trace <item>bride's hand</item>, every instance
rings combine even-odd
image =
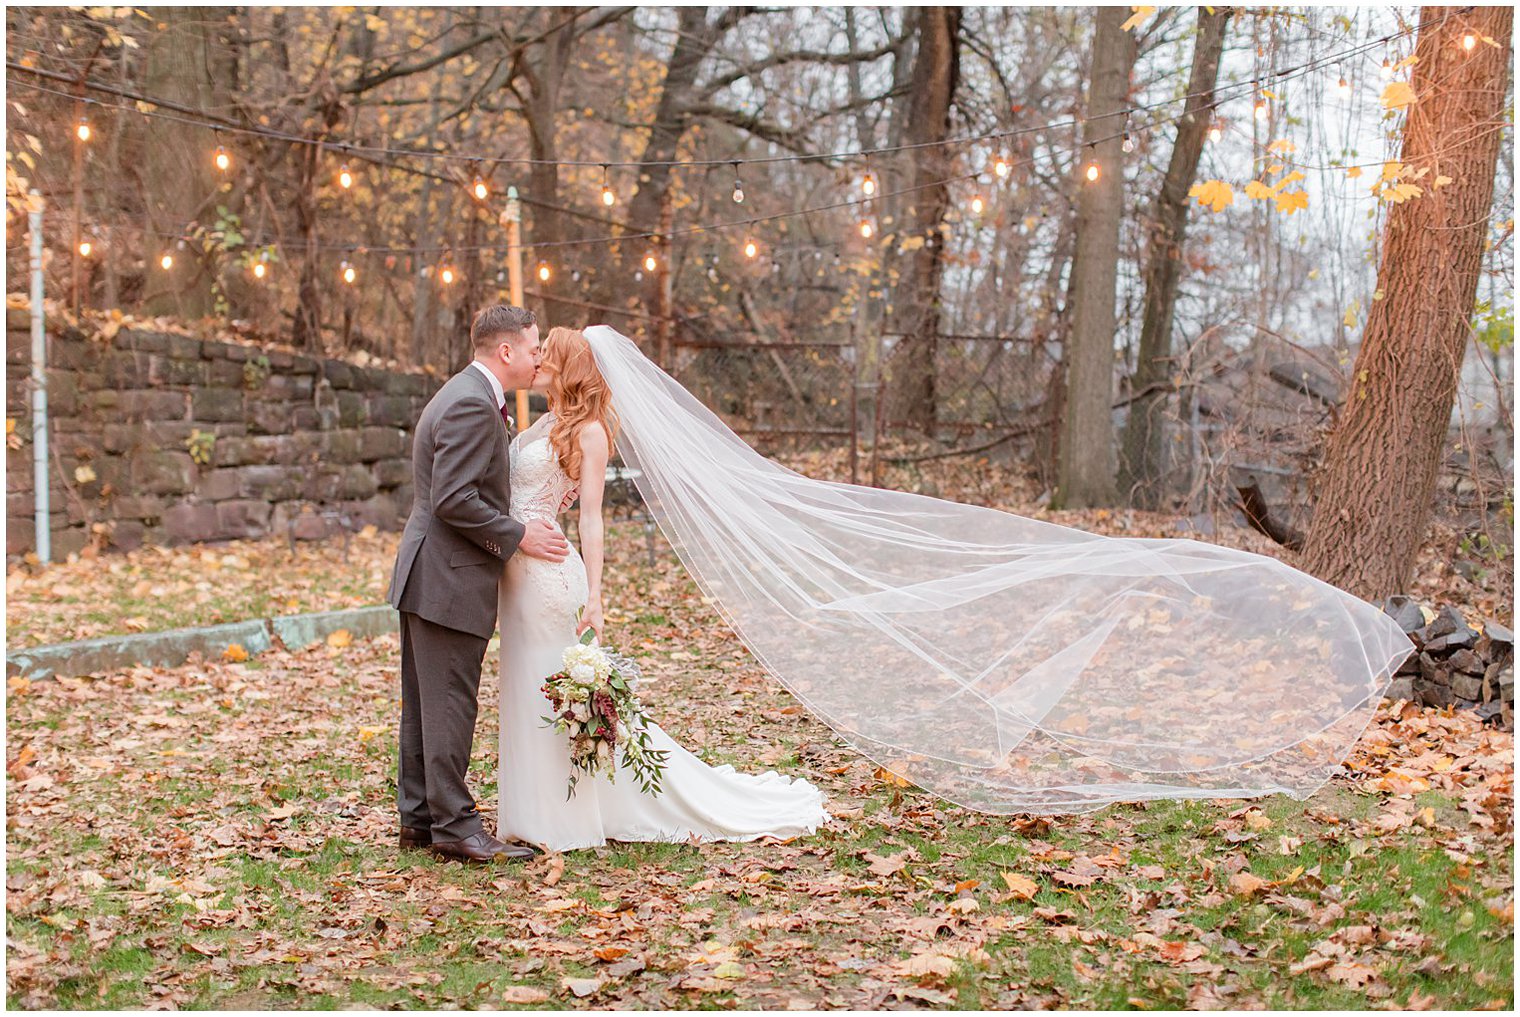
[[[584,609],[576,633],[578,638],[588,627],[595,631],[597,639],[600,640],[604,627],[603,610],[599,600],[587,604]]]

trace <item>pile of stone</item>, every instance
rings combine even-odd
[[[1449,604],[1435,611],[1404,596],[1394,596],[1383,603],[1383,610],[1396,620],[1413,641],[1418,652],[1411,655],[1399,669],[1387,694],[1388,699],[1405,699],[1431,706],[1475,709],[1484,717],[1511,728],[1514,696],[1514,635],[1511,630],[1493,621],[1484,621],[1481,631],[1471,627],[1459,610]]]

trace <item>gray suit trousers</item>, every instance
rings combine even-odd
[[[402,705],[399,744],[397,799],[402,826],[431,831],[435,841],[463,840],[484,828],[466,779],[478,711],[478,690],[488,639],[431,622],[412,612],[401,611]]]

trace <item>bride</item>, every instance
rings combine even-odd
[[[545,359],[551,413],[518,439],[512,454],[514,516],[548,518],[580,476],[584,565],[574,555],[560,567],[514,555],[503,584],[501,832],[562,849],[616,839],[785,836],[815,829],[826,817],[816,789],[769,773],[756,778],[705,765],[660,734],[657,747],[673,749],[662,798],[643,796],[631,780],[594,784],[565,801],[569,749],[538,720],[548,710],[539,688],[575,635],[575,608],[586,602],[586,622],[601,628],[601,474],[614,437],[649,509],[696,582],[765,669],[852,747],[906,780],[963,807],[996,814],[1085,812],[1122,801],[1310,795],[1332,776],[1371,720],[1394,672],[1414,647],[1395,621],[1377,608],[1270,557],[1188,539],[1113,538],[989,509],[906,493],[810,479],[763,458],[615,329],[552,330]]]
[[[579,778],[573,798],[565,798],[570,769],[568,735],[545,728],[541,718],[553,712],[541,688],[546,677],[561,669],[561,654],[587,626],[601,636],[604,610],[602,585],[604,529],[601,512],[605,471],[619,423],[607,385],[598,372],[585,334],[560,326],[549,331],[534,388],[546,393],[551,410],[515,439],[510,448],[512,517],[522,522],[541,517],[552,524],[568,493],[579,487],[579,555],[573,544],[567,559],[556,563],[517,554],[509,557],[500,592],[501,661],[500,754],[498,834],[556,852],[598,846],[608,841],[752,840],[765,836],[787,838],[813,832],[830,817],[815,786],[768,771],[758,776],[704,763],[651,722],[652,748],[668,751],[660,796],[647,796],[621,764],[615,782],[602,775]]]

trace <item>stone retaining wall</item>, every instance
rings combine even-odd
[[[339,526],[399,528],[411,506],[411,428],[442,379],[368,368],[280,351],[139,329],[122,329],[110,338],[68,327],[49,329],[47,374],[50,436],[50,512],[53,556],[59,559],[92,543],[117,548],[267,536],[320,537]],[[31,352],[28,315],[13,309],[7,313],[7,555],[35,550],[30,382]]]

